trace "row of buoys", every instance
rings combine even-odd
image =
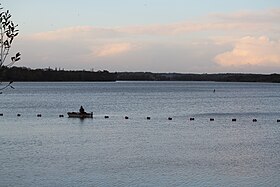
[[[192,117],[188,119],[191,121],[193,121],[196,119]],[[236,122],[237,120],[236,118],[232,118],[232,122]],[[60,113],[59,118],[63,118],[65,116],[61,114]],[[174,119],[171,117],[166,118],[170,121]],[[109,119],[109,116],[107,115],[104,116],[105,119]],[[37,114],[37,117],[42,117],[42,114]],[[257,119],[254,118],[252,121],[253,122],[257,122]],[[147,120],[151,120],[151,117],[147,116],[149,117],[146,117]],[[215,121],[215,119],[213,118],[208,119],[211,121]],[[20,115],[18,112],[17,117],[21,117],[21,113]],[[129,117],[127,116],[123,117],[126,119],[129,119]],[[0,113],[0,116],[4,116],[4,114],[2,113]],[[280,119],[277,119],[277,122],[280,123]]]
[[[233,117],[232,122],[236,122],[237,120],[238,119],[234,118]],[[192,117],[188,120],[193,121],[196,119]],[[171,117],[166,118],[171,121],[172,120],[174,119]],[[215,119],[213,118],[208,119],[211,121],[215,121]],[[257,118],[256,120],[255,118],[251,121],[256,122],[257,122]],[[151,117],[148,117],[145,119],[150,120],[151,120]],[[125,116],[125,119],[129,119],[129,117],[127,116]],[[280,119],[277,119],[278,124],[280,121]],[[110,117],[109,116],[105,116],[106,119]]]
[[[232,122],[236,122],[237,120],[238,119],[234,118],[233,117]],[[192,117],[188,120],[193,121],[196,119]],[[171,117],[166,118],[171,121],[172,120],[174,119]],[[214,118],[210,118],[210,121],[215,121],[215,119]],[[251,121],[256,122],[257,122],[257,118],[256,120],[255,118]],[[147,117],[147,120],[151,120],[151,117]],[[129,119],[129,117],[127,116],[125,116],[125,119]],[[280,119],[277,119],[277,122],[280,122]],[[105,118],[109,118],[109,116],[105,116]]]

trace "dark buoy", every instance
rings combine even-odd
[[[22,116],[20,115],[22,114],[17,114],[18,117]]]
[[[194,118],[190,118],[190,121],[194,121],[196,119]]]
[[[147,116],[147,120],[150,120],[152,118],[148,117]]]
[[[277,119],[277,122],[280,122],[280,119]]]
[[[125,116],[125,119],[129,119],[129,117],[127,116]]]
[[[42,117],[42,115],[41,114],[37,114],[37,117]]]
[[[214,118],[210,118],[210,121],[214,121]]]
[[[169,116],[168,120],[172,120],[171,116],[170,118]]]
[[[108,119],[110,117],[108,116],[104,116],[105,119]]]
[[[234,117],[232,120],[232,122],[236,122],[237,121]]]
[[[3,113],[0,113],[0,116],[3,116]]]
[[[65,116],[63,115],[59,115],[60,118],[63,118]]]
[[[251,121],[256,122],[257,122],[257,119],[254,119]]]

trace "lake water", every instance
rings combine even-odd
[[[0,118],[0,186],[26,186],[30,187],[45,186],[222,186],[280,186],[280,123],[276,123],[280,116],[280,84],[248,83],[181,82],[116,82],[112,83],[14,83],[15,90],[6,90],[0,97],[0,113],[4,113]],[[86,111],[94,111],[94,118],[85,120],[67,118],[66,113],[70,111],[77,111],[82,104]],[[151,116],[151,120],[146,120],[147,116]],[[190,121],[190,117],[194,117],[195,121]],[[236,118],[237,122],[232,122],[232,118]],[[58,118],[62,113],[65,118]],[[105,119],[105,114],[111,118]],[[40,113],[43,117],[36,117]],[[258,121],[252,122],[255,117]],[[128,121],[123,117],[128,116]],[[172,121],[166,119],[172,117]]]

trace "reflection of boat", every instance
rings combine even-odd
[[[93,113],[91,112],[92,113],[87,113],[73,112],[69,112],[67,113],[69,118],[93,118]]]

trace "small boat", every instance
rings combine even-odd
[[[85,113],[75,112],[69,112],[67,113],[69,118],[93,118],[93,112],[89,113]]]

